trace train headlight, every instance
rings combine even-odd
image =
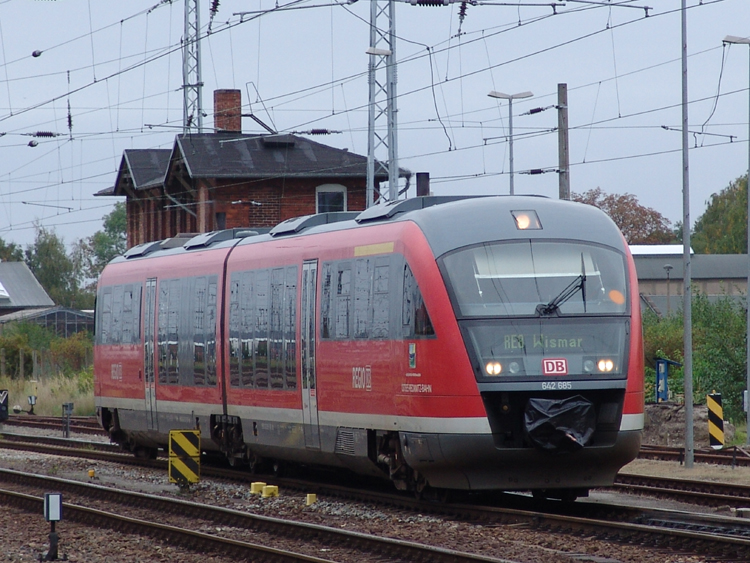
[[[600,359],[597,364],[597,367],[600,372],[611,372],[614,368],[614,362],[610,359]]]
[[[511,212],[518,230],[541,230],[542,226],[537,213],[533,210],[516,210]]]
[[[594,371],[595,367],[595,364],[593,360],[585,360],[583,364],[583,368],[586,373],[590,373]]]
[[[485,367],[486,373],[491,376],[495,376],[499,375],[502,371],[502,365],[498,362],[488,362]]]
[[[520,370],[520,366],[518,362],[512,361],[509,366],[509,370],[511,374],[518,374]]]

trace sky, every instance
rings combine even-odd
[[[674,223],[683,217],[681,53],[681,0],[567,0],[558,2],[487,0],[468,5],[462,22],[459,4],[427,7],[395,2],[399,166],[414,172],[429,172],[434,195],[509,194],[509,108],[506,101],[488,97],[490,90],[513,94],[530,91],[533,97],[513,101],[514,193],[558,197],[557,84],[567,83],[571,189],[575,194],[598,188],[606,193],[630,194]],[[184,0],[0,0],[0,239],[26,247],[33,242],[36,226],[55,231],[69,245],[102,229],[102,219],[121,198],[93,196],[114,183],[124,149],[171,148],[183,120],[181,40],[184,36]],[[312,140],[367,155],[369,0],[347,3],[311,0],[200,0],[203,129],[213,128],[213,90],[234,88],[242,91],[243,109],[279,132],[302,134],[316,128],[334,132]],[[748,0],[687,0],[690,222],[704,213],[709,198],[748,171],[749,45],[723,45],[723,37],[750,35]],[[253,119],[243,118],[244,133],[266,132]]]

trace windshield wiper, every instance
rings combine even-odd
[[[536,314],[539,316],[550,316],[558,311],[559,307],[579,291],[581,291],[584,308],[584,313],[586,310],[586,291],[585,287],[586,279],[585,267],[583,255],[581,253],[581,274],[578,276],[553,299],[549,303],[536,305]]]

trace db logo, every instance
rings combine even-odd
[[[543,375],[566,375],[568,372],[567,360],[563,358],[559,359],[543,359],[542,361]]]

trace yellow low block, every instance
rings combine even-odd
[[[262,488],[262,497],[264,498],[275,497],[279,497],[278,486],[272,485],[267,485]]]
[[[263,490],[263,489],[267,484],[264,482],[252,482],[251,484],[251,488],[250,490],[251,494],[261,494]]]
[[[309,506],[317,502],[317,495],[315,494],[307,494],[306,497],[306,505]]]

